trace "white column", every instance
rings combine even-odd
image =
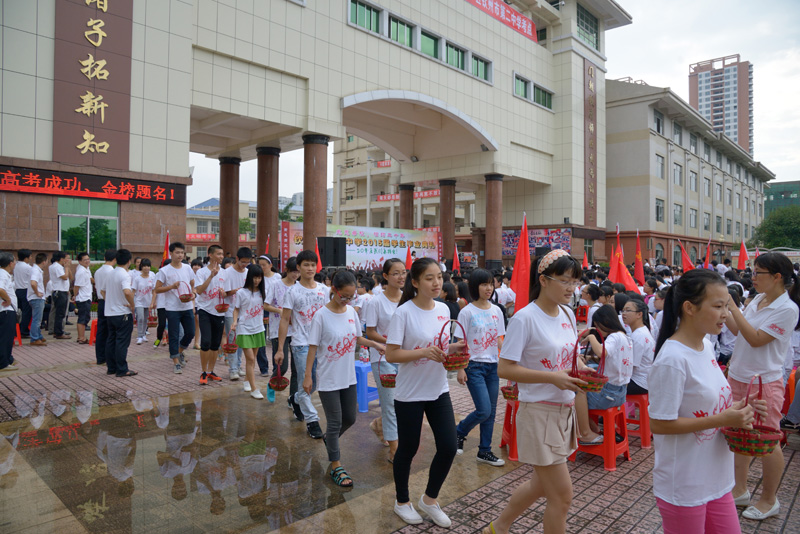
[[[422,219],[423,221],[423,213],[422,198],[420,195],[420,198],[416,199],[415,216],[415,221],[416,221],[415,225],[418,229],[423,226]]]
[[[372,226],[372,212],[371,214],[372,206],[372,194],[371,171],[373,161],[369,158],[367,159],[366,182],[366,194],[367,198],[366,207],[366,224],[367,228]]]
[[[395,218],[396,208],[396,201],[391,199],[390,203],[389,216],[389,220],[387,226],[391,228],[396,228]],[[397,192],[397,187],[393,185],[389,185],[389,193],[393,194]]]

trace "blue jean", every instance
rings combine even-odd
[[[298,390],[294,397],[295,402],[300,405],[306,424],[319,421],[318,413],[311,400],[310,394],[305,391],[302,386],[306,371],[309,346],[305,346],[297,346],[291,347],[292,353],[292,357],[295,363],[298,379]],[[317,363],[315,358],[312,364],[312,394],[316,389],[317,385],[316,374]]]
[[[480,435],[479,452],[490,452],[495,421],[496,407],[499,389],[499,379],[497,373],[498,363],[491,363],[471,361],[466,369],[467,379],[467,386],[475,405],[475,410],[459,423],[457,427],[457,436],[466,437],[474,427],[480,425]]]
[[[395,388],[386,388],[381,385],[380,378],[380,374],[397,374],[398,366],[381,359],[380,363],[375,361],[371,365],[374,378],[377,385],[380,402],[383,433],[385,441],[394,441],[398,439],[397,421],[394,402],[395,392]]]
[[[619,406],[625,403],[627,390],[627,385],[617,386],[607,382],[599,392],[586,392],[588,409],[596,409],[603,410]]]
[[[193,310],[173,311],[167,310],[166,312],[169,337],[169,346],[170,358],[177,359],[182,349],[188,348],[195,334],[195,327],[194,314]],[[183,336],[181,337],[181,328],[183,328]]]
[[[241,363],[243,351],[240,347],[235,354],[226,354],[225,357],[231,371],[236,371],[238,372],[241,367]],[[233,316],[227,317],[226,315],[224,328],[225,334],[225,339],[222,343],[228,343],[227,339],[233,322]]]
[[[41,332],[41,325],[44,307],[45,303],[44,299],[35,299],[30,301],[29,300],[32,316],[30,330],[30,337],[31,341],[42,340],[43,336]]]

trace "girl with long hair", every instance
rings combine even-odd
[[[767,402],[768,414],[762,424],[774,428],[779,427],[784,400],[783,365],[786,353],[790,345],[793,330],[798,326],[800,298],[800,288],[790,260],[782,253],[766,253],[758,256],[754,261],[753,284],[758,294],[742,313],[730,298],[728,302],[729,317],[726,325],[737,337],[728,369],[728,375],[734,400],[742,399],[751,377],[758,375],[763,382],[763,395]],[[779,446],[772,453],[762,458],[763,482],[761,497],[754,505],[750,505],[750,493],[747,487],[747,476],[751,462],[751,457],[740,455],[735,456],[735,485],[733,495],[737,506],[748,506],[742,516],[748,519],[761,520],[778,514],[780,510],[777,492],[784,468],[783,452]]]
[[[259,348],[266,346],[265,329],[263,321],[263,313],[266,300],[264,279],[262,270],[257,264],[250,264],[243,288],[236,292],[234,300],[233,322],[231,327],[237,334],[236,343],[243,350],[246,360],[246,379],[242,390],[250,393],[251,397],[259,400],[264,398],[263,394],[256,388],[254,374],[256,353]]]
[[[754,400],[746,407],[743,401],[734,402],[730,387],[716,361],[712,344],[704,337],[708,334],[718,335],[729,314],[728,309],[729,295],[722,277],[711,270],[694,269],[681,276],[667,292],[664,302],[663,321],[656,347],[656,356],[648,378],[649,394],[649,414],[654,435],[655,463],[653,470],[653,489],[663,521],[664,534],[679,534],[703,532],[741,533],[739,522],[731,491],[734,486],[733,473],[733,457],[719,429],[723,427],[752,428],[755,412],[765,413],[766,402]]]
[[[634,395],[648,394],[648,375],[654,360],[655,352],[655,341],[651,333],[648,306],[642,299],[630,299],[623,308],[622,312],[624,321],[631,329],[631,338],[633,354],[633,368],[631,378],[627,386],[627,394]]]
[[[357,411],[356,373],[353,363],[358,343],[383,353],[385,346],[362,337],[361,325],[356,310],[348,304],[356,298],[356,279],[350,271],[342,270],[332,276],[330,301],[313,316],[308,336],[308,362],[316,362],[316,388],[326,415],[327,427],[323,438],[331,464],[329,474],[336,485],[343,487],[352,487],[354,482],[342,465],[340,459],[339,438],[355,422]],[[314,386],[312,371],[313,365],[307,363],[303,384],[304,390],[310,395]]]
[[[516,381],[519,387],[519,407],[516,419],[520,461],[535,466],[530,480],[517,487],[503,511],[483,532],[487,534],[506,534],[515,520],[538,499],[545,497],[544,528],[547,533],[565,532],[567,516],[572,498],[572,486],[566,460],[577,449],[577,426],[574,407],[575,395],[583,381],[569,376],[577,334],[574,314],[568,306],[581,275],[581,264],[564,250],[554,250],[533,261],[530,273],[530,304],[517,311],[509,322],[498,365],[498,377]]]
[[[399,441],[393,464],[393,469],[396,491],[395,513],[409,524],[420,524],[422,518],[411,503],[408,486],[411,463],[419,447],[423,416],[427,418],[436,441],[436,451],[429,470],[427,489],[418,502],[418,507],[440,527],[449,528],[451,521],[438,505],[437,498],[456,454],[456,428],[446,371],[442,364],[447,353],[459,352],[465,348],[465,342],[450,343],[449,325],[450,313],[445,304],[434,300],[440,295],[443,282],[442,271],[438,263],[430,258],[419,258],[413,263],[397,308],[390,322],[387,337],[386,358],[389,362],[399,364],[396,380],[395,403]]]

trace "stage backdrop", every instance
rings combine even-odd
[[[528,229],[530,251],[532,256],[536,247],[547,247],[553,249],[562,249],[571,254],[571,228],[560,229],[555,228],[553,229]],[[502,235],[502,256],[515,256],[520,234],[520,230],[503,230]]]
[[[405,261],[408,245],[416,258],[429,257],[439,260],[441,256],[441,241],[439,232],[366,227],[327,225],[327,237],[342,237],[346,239],[346,249],[347,267],[355,269],[381,269],[385,260],[395,257]],[[303,223],[281,221],[281,254],[282,262],[291,257],[296,255],[305,248],[314,249],[313,243],[304,248],[303,239]]]

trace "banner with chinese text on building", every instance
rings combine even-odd
[[[536,27],[534,22],[530,18],[526,17],[514,9],[502,0],[465,0],[502,23],[535,42],[538,42]]]
[[[416,258],[427,257],[437,259],[441,257],[441,245],[438,232],[431,232],[397,229],[347,226],[327,225],[327,237],[344,237],[346,241],[346,255],[347,267],[355,269],[381,269],[384,261],[390,258],[405,258],[408,245]],[[281,221],[281,257],[283,262],[290,257],[295,256],[304,249],[303,242],[303,223]]]
[[[572,232],[570,228],[561,229],[557,228],[555,229],[528,229],[530,253],[533,254],[536,247],[546,247],[552,249],[563,249],[571,254],[571,236]],[[521,230],[502,230],[502,256],[515,256]]]

